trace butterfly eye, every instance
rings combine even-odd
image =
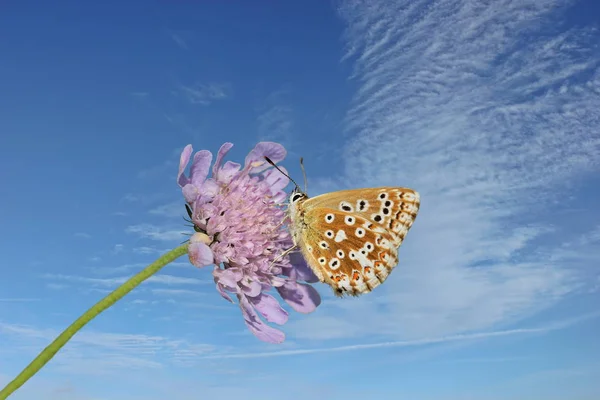
[[[297,193],[292,196],[292,202],[295,202],[304,197],[304,195],[300,193]]]

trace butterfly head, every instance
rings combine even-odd
[[[290,196],[290,205],[294,205],[308,197],[299,187],[295,187]]]

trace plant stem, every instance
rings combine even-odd
[[[154,262],[128,280],[89,309],[75,321],[66,329],[49,345],[13,380],[6,385],[0,392],[0,400],[4,400],[40,370],[76,333],[95,317],[110,307],[144,281],[168,264],[186,253],[188,245],[184,244],[163,255]]]

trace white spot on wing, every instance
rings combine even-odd
[[[340,229],[337,233],[334,239],[334,241],[339,243],[347,238],[345,231]]]

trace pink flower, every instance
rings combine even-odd
[[[286,151],[282,145],[270,142],[260,142],[246,157],[244,166],[230,161],[222,164],[223,158],[233,145],[226,142],[219,150],[212,171],[212,177],[208,177],[212,156],[208,150],[201,150],[194,155],[189,178],[183,174],[192,154],[192,145],[186,146],[181,155],[178,179],[185,199],[192,211],[191,217],[197,232],[191,238],[188,252],[191,263],[199,267],[215,265],[213,275],[218,291],[227,301],[234,302],[229,294],[236,294],[246,325],[261,340],[273,343],[281,343],[286,338],[283,332],[265,323],[261,317],[270,322],[281,325],[287,321],[288,314],[274,297],[267,293],[274,287],[286,303],[299,313],[311,313],[320,303],[320,296],[313,287],[300,281],[312,283],[318,281],[300,256],[280,257],[281,253],[293,245],[290,235],[283,225],[287,215],[280,204],[288,197],[284,189],[289,184],[289,179],[266,162],[264,155],[277,163],[285,159]]]

